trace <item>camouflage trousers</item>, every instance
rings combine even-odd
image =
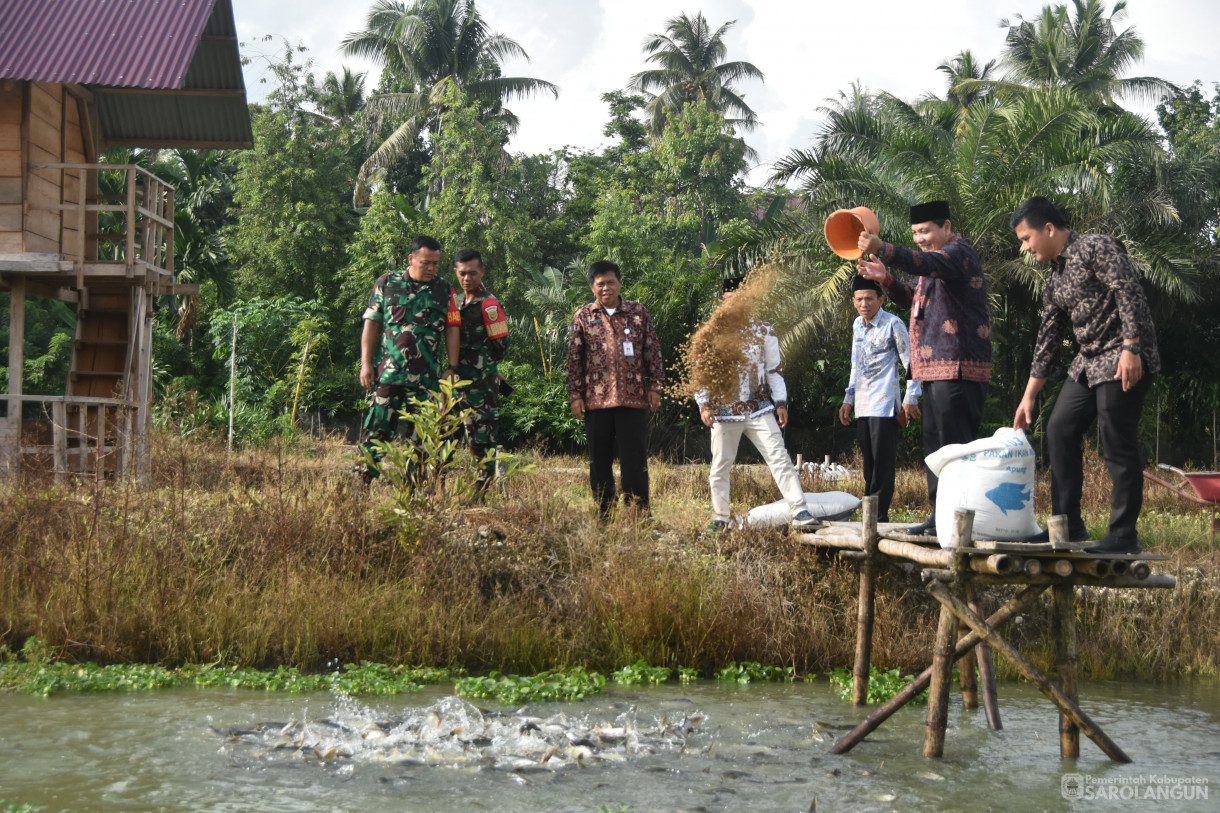
[[[463,401],[475,413],[465,421],[465,435],[469,451],[476,460],[481,461],[482,472],[479,478],[479,488],[486,488],[494,476],[494,462],[485,460],[488,452],[495,448],[498,440],[498,388],[494,380],[489,387],[482,382],[463,390]]]
[[[369,454],[375,461],[379,461],[383,455],[372,444],[376,441],[388,442],[394,438],[400,419],[400,412],[404,407],[408,407],[411,399],[427,399],[434,396],[428,390],[417,386],[388,384],[378,384],[370,398],[370,405],[363,424],[360,441],[360,450]],[[365,472],[367,477],[378,477],[376,469]],[[413,441],[415,436],[414,423],[408,441]]]

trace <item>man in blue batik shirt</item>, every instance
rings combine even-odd
[[[895,485],[897,433],[900,425],[905,426],[909,419],[921,417],[918,401],[922,393],[919,381],[909,381],[904,402],[899,404],[899,361],[905,369],[910,370],[910,347],[908,331],[902,319],[882,309],[884,296],[878,283],[856,275],[852,283],[852,302],[860,316],[854,321],[851,374],[839,417],[842,425],[849,426],[853,407],[857,418],[857,438],[862,452],[865,496],[878,496],[878,521],[887,522]]]

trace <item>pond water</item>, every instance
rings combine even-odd
[[[999,687],[1004,730],[990,731],[981,711],[952,708],[944,760],[921,757],[924,706],[904,708],[846,756],[828,754],[834,740],[869,713],[843,702],[823,680],[816,683],[728,685],[706,682],[648,688],[610,686],[596,698],[574,703],[534,704],[518,709],[458,700],[444,686],[390,699],[281,695],[242,690],[171,690],[146,693],[32,697],[0,694],[0,799],[45,805],[45,811],[347,811],[385,809],[412,811],[908,811],[1220,811],[1220,684],[1091,683],[1081,687],[1082,707],[1135,761],[1116,766],[1082,735],[1080,760],[1059,760],[1056,709],[1032,687],[1018,682]]]

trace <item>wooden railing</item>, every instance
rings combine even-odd
[[[101,477],[110,472],[122,477],[127,475],[133,459],[141,461],[145,439],[133,423],[138,405],[129,399],[79,396],[26,395],[0,395],[0,399],[7,402],[8,418],[1,422],[12,436],[5,438],[9,453],[19,456],[51,457],[53,475],[58,481],[68,474],[90,474]],[[23,445],[21,409],[23,403],[38,403],[51,417],[51,444]],[[19,461],[0,459],[0,468],[6,468]]]
[[[133,276],[138,268],[167,275],[166,282],[172,284],[174,273],[174,188],[147,170],[132,164],[67,163],[39,163],[31,167],[80,173],[77,200],[56,204],[31,204],[32,208],[59,212],[62,216],[60,232],[61,252],[64,257],[75,261],[78,288],[83,287],[86,269],[103,265],[122,264],[126,276]],[[99,173],[117,173],[122,179],[123,192],[115,194],[99,194]],[[117,213],[117,222],[108,223],[105,232],[98,227],[100,213]],[[75,229],[74,245],[66,245],[69,229]],[[111,251],[102,251],[106,244],[112,245]]]

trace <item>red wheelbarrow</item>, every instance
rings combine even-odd
[[[1176,467],[1165,464],[1158,464],[1157,469],[1171,472],[1185,479],[1186,483],[1172,484],[1148,471],[1143,472],[1145,478],[1169,489],[1191,501],[1209,506],[1212,512],[1211,535],[1211,545],[1215,546],[1215,537],[1218,525],[1216,513],[1220,503],[1220,472],[1187,472]]]

